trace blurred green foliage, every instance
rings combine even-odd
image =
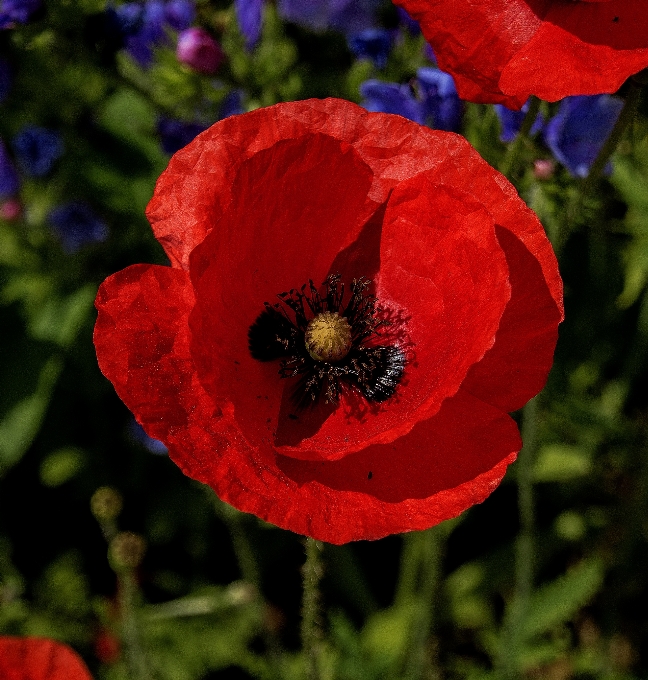
[[[305,661],[298,640],[301,539],[237,512],[182,474],[166,457],[150,453],[133,431],[131,417],[97,369],[91,338],[96,287],[108,275],[134,262],[166,262],[144,219],[144,208],[167,161],[155,128],[159,115],[212,124],[229,92],[242,88],[247,109],[305,97],[337,96],[359,101],[359,84],[371,77],[407,84],[425,60],[422,38],[401,31],[385,69],[379,73],[369,60],[354,60],[341,34],[313,32],[281,21],[274,4],[266,3],[262,39],[254,51],[246,52],[230,2],[200,0],[198,20],[218,37],[228,57],[217,77],[200,76],[177,62],[171,46],[157,48],[152,68],[142,69],[122,50],[109,52],[87,34],[91,18],[106,9],[104,0],[57,0],[31,23],[0,32],[0,50],[14,70],[10,96],[0,104],[0,137],[8,141],[26,122],[47,126],[61,134],[66,151],[48,178],[21,178],[21,216],[0,222],[0,634],[51,636],[74,645],[98,679],[304,678]],[[648,391],[648,100],[644,95],[636,117],[613,158],[614,173],[582,197],[582,186],[558,165],[549,178],[537,178],[533,161],[550,157],[540,138],[524,142],[512,177],[525,200],[540,216],[557,250],[566,288],[566,313],[552,375],[532,414],[536,433],[528,446],[534,512],[530,526],[520,524],[517,465],[487,502],[428,532],[323,550],[323,617],[318,659],[320,678],[346,680],[445,678],[639,679],[648,675]],[[110,228],[109,238],[69,254],[46,224],[52,207],[68,200],[85,200]],[[500,165],[506,150],[492,106],[467,104],[463,133],[492,165]],[[148,544],[141,564],[113,571],[106,553],[120,530],[136,531]],[[117,519],[94,521],[89,498],[104,484],[119,490],[125,503]],[[532,546],[527,592],[520,574],[520,545]],[[383,13],[390,26],[396,19],[387,2]]]

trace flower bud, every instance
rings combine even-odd
[[[538,159],[534,161],[533,172],[534,177],[539,180],[548,180],[553,176],[555,169],[555,162],[550,159]]]
[[[19,200],[12,198],[0,203],[0,219],[8,221],[12,221],[18,219],[22,212],[22,206]]]
[[[143,537],[133,532],[120,532],[111,542],[109,548],[109,559],[112,565],[115,570],[128,569],[134,569],[141,563],[146,549],[146,543]]]
[[[224,53],[218,44],[207,31],[199,27],[193,27],[179,33],[176,54],[178,61],[203,74],[212,74],[219,68],[225,57]]]
[[[105,486],[96,490],[92,497],[90,502],[92,514],[99,521],[109,521],[115,519],[121,511],[122,507],[122,498],[118,491],[111,487]]]

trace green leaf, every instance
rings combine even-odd
[[[8,411],[0,422],[0,474],[18,462],[27,450],[38,433],[55,385],[63,367],[63,361],[60,356],[56,355],[50,358],[41,369],[37,386],[33,394],[19,401]]]
[[[33,316],[30,328],[30,333],[35,339],[52,341],[63,347],[71,345],[91,310],[96,294],[96,286],[88,284],[62,300],[51,298],[44,304],[37,314]]]
[[[531,600],[528,613],[524,621],[522,634],[525,639],[544,633],[559,625],[570,621],[579,610],[591,600],[601,587],[604,575],[603,565],[598,559],[593,558],[584,561],[560,577],[537,590]]]

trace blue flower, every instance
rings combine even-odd
[[[361,84],[360,93],[363,98],[361,105],[369,111],[397,114],[421,124],[424,122],[424,115],[421,103],[414,96],[409,86],[370,79]]]
[[[0,199],[5,199],[10,197],[17,193],[20,187],[20,183],[18,175],[14,165],[2,140],[0,138]]]
[[[549,121],[544,132],[545,142],[557,160],[564,165],[572,176],[583,178],[587,176],[591,166],[613,128],[623,107],[623,101],[619,98],[605,94],[589,96],[585,95],[568,97],[561,102],[557,114]],[[605,173],[611,172],[611,165],[607,166]]]
[[[160,137],[161,145],[164,152],[168,154],[173,154],[191,142],[195,137],[206,129],[206,126],[198,123],[191,123],[175,119],[160,117],[157,123],[157,130]]]
[[[0,57],[0,102],[2,102],[8,95],[11,85],[11,70],[8,61],[2,57]]]
[[[29,125],[22,128],[12,141],[12,145],[19,165],[26,175],[33,177],[43,177],[50,172],[54,164],[63,153],[63,142],[57,133],[35,125]]]
[[[420,26],[418,22],[410,17],[410,16],[401,6],[396,8],[397,11],[399,22],[411,35],[416,36],[420,34]]]
[[[342,31],[346,35],[377,26],[375,16],[381,0],[279,0],[278,5],[279,13],[284,19],[317,31],[332,29]]]
[[[417,82],[421,98],[425,122],[432,127],[441,130],[458,132],[461,126],[463,111],[463,103],[458,96],[452,76],[434,67],[422,67],[417,70]]]
[[[15,23],[19,23],[23,24],[28,22],[31,17],[41,6],[41,0],[0,0],[0,29],[8,28],[12,27]]]
[[[151,453],[159,455],[164,455],[168,453],[168,449],[162,442],[147,435],[141,425],[133,418],[129,427],[130,433],[135,442],[141,445]]]
[[[501,128],[500,131],[500,141],[507,143],[513,141],[517,135],[522,125],[524,119],[529,107],[529,101],[527,101],[519,111],[514,111],[500,104],[494,106],[497,115],[500,121]],[[539,113],[530,130],[530,134],[534,135],[541,131],[544,125],[544,117]]]
[[[394,37],[393,32],[385,29],[373,29],[369,28],[358,33],[352,34],[348,37],[348,43],[351,50],[357,57],[370,59],[378,69],[382,69],[386,66],[390,51],[391,51]]]
[[[152,50],[154,46],[163,44],[168,40],[164,29],[166,21],[165,4],[160,0],[149,0],[143,7],[141,22],[135,33],[127,36],[126,41],[126,48],[132,58],[142,66],[150,66],[152,59]]]
[[[108,10],[115,15],[118,28],[123,38],[135,34],[141,26],[143,14],[143,5],[136,2],[127,2],[114,9]]]
[[[257,43],[261,35],[263,12],[263,0],[234,0],[234,6],[238,24],[242,34],[245,38],[246,49],[251,50]]]
[[[177,31],[182,31],[190,27],[194,23],[196,13],[194,3],[190,0],[169,0],[165,7],[165,15],[166,21],[171,28]]]
[[[75,253],[86,244],[104,241],[108,235],[108,227],[92,210],[89,206],[81,202],[70,202],[53,209],[48,216],[47,220],[52,229],[59,238],[65,251],[69,253]]]
[[[240,114],[245,112],[245,109],[243,105],[243,91],[239,89],[234,89],[222,101],[219,111],[219,121],[230,116]]]

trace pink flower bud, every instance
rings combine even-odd
[[[533,173],[536,179],[542,180],[546,180],[551,179],[554,173],[555,169],[555,164],[553,160],[549,159],[538,159],[534,161],[534,166]]]
[[[0,219],[8,221],[12,221],[18,218],[22,212],[22,207],[20,201],[14,198],[12,198],[0,203]]]
[[[199,27],[191,27],[179,33],[176,54],[178,61],[188,66],[199,73],[212,74],[219,68],[225,57],[221,48],[208,32]]]

